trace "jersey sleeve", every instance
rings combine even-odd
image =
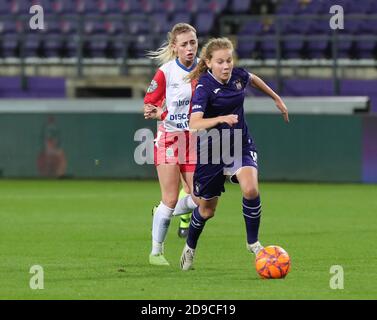
[[[204,85],[204,84],[199,82],[199,83],[196,87],[193,97],[192,102],[192,109],[191,113],[200,112],[205,112],[210,96]]]
[[[160,69],[156,72],[156,73],[149,86],[147,90],[147,92],[144,98],[144,104],[151,104],[162,108],[166,97],[166,80],[164,72]]]
[[[248,84],[249,84],[252,77],[252,74],[250,73],[246,70],[242,68],[239,69],[239,70],[242,82],[243,82],[245,88]]]

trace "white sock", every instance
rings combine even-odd
[[[185,214],[194,210],[197,206],[193,200],[191,195],[186,195],[186,196],[178,200],[174,210],[173,215],[176,216],[180,215]]]
[[[163,252],[163,243],[165,240],[172,215],[174,210],[166,206],[161,202],[157,209],[153,217],[152,238],[152,250],[151,254],[156,255]]]
[[[263,247],[259,241],[256,242],[252,244],[247,244],[247,247],[249,251],[257,255],[259,252],[259,251],[263,249]]]

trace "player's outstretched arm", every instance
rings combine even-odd
[[[263,80],[254,74],[252,74],[251,77],[251,85],[257,88],[269,96],[274,100],[277,107],[279,109],[283,116],[284,119],[288,124],[289,120],[288,110],[284,102],[279,95],[274,92]]]
[[[199,130],[212,128],[221,123],[226,123],[230,126],[232,126],[238,122],[238,115],[231,114],[231,115],[220,116],[212,118],[203,118],[203,112],[196,112],[191,114],[190,119],[189,126],[191,130]]]

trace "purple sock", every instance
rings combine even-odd
[[[261,208],[260,195],[257,198],[249,200],[243,197],[243,214],[245,221],[247,237],[247,241],[250,245],[258,241],[258,234],[262,209]]]
[[[190,248],[195,249],[197,245],[197,242],[202,231],[205,225],[206,221],[200,214],[199,211],[199,207],[196,207],[193,212],[192,214],[191,221],[189,228],[189,230],[187,240],[187,244]]]

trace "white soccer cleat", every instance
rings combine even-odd
[[[248,244],[247,242],[246,246],[248,250],[249,252],[250,250],[250,252],[255,254],[256,257],[260,251],[264,249],[264,248],[260,243],[259,241],[258,241],[253,244]]]
[[[183,271],[186,271],[192,269],[193,262],[195,251],[195,250],[190,248],[186,243],[180,259],[180,266]]]

